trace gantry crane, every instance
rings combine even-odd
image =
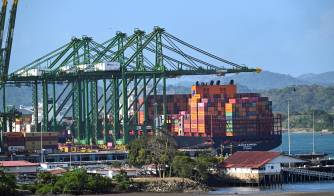
[[[65,116],[71,116],[73,121],[71,127],[76,143],[85,144],[105,144],[110,141],[121,143],[127,143],[130,138],[129,132],[141,129],[146,133],[146,129],[151,126],[158,131],[156,124],[150,125],[148,121],[148,113],[146,97],[152,95],[156,97],[158,93],[158,87],[162,85],[163,102],[161,112],[165,117],[167,113],[166,84],[166,79],[187,75],[223,75],[232,73],[251,72],[259,72],[260,69],[250,68],[228,61],[192,45],[167,32],[163,28],[155,27],[150,33],[137,29],[130,35],[118,31],[115,36],[102,43],[95,42],[92,38],[85,36],[78,38],[72,38],[70,42],[28,64],[8,75],[8,69],[12,37],[12,32],[7,39],[8,45],[4,56],[5,58],[2,65],[2,74],[3,90],[6,84],[14,83],[15,84],[24,83],[32,86],[32,92],[35,128],[36,131],[57,131]],[[38,97],[40,88],[42,92],[43,117],[39,120],[38,113]],[[14,29],[17,0],[13,4],[10,29]],[[144,111],[144,125],[139,128],[137,116],[139,110]],[[41,130],[38,125],[41,120]],[[142,104],[137,100],[143,99]],[[5,92],[4,94],[4,107],[5,105]]]
[[[2,125],[0,137],[2,143],[3,133],[7,127],[7,120],[12,121],[12,119],[16,117],[16,113],[11,112],[14,110],[7,111],[6,103],[6,99],[5,84],[7,80],[8,73],[12,46],[14,31],[16,16],[18,1],[19,0],[13,0],[12,8],[11,8],[8,26],[6,42],[5,41],[5,46],[6,47],[2,48],[3,44],[3,41],[5,25],[6,18],[7,6],[8,3],[7,0],[2,0],[2,6],[0,16],[0,85],[2,90],[3,98],[3,104],[2,111],[0,114]]]
[[[103,43],[97,43],[91,37],[74,38],[68,43],[16,71],[9,75],[9,82],[30,82],[33,86],[33,102],[35,122],[38,122],[38,88],[42,88],[43,111],[42,126],[43,131],[57,130],[60,121],[56,121],[62,111],[64,116],[70,114],[74,118],[73,131],[77,142],[83,144],[107,143],[110,134],[116,140],[121,138],[123,143],[128,143],[130,130],[137,130],[138,125],[137,112],[143,109],[145,122],[147,122],[147,112],[146,97],[150,95],[156,96],[158,85],[162,86],[163,101],[162,114],[167,115],[166,102],[166,79],[186,75],[221,75],[244,72],[256,72],[260,69],[253,69],[233,63],[194,46],[166,32],[163,28],[155,27],[153,31],[147,34],[143,31],[136,29],[132,35],[128,36],[124,33],[118,31],[115,36]],[[116,68],[111,70],[100,70],[97,66],[105,62],[112,62]],[[60,82],[65,84],[61,92],[56,96],[57,86]],[[52,86],[51,99],[49,95],[49,86]],[[139,128],[145,131],[148,124]],[[145,101],[141,104],[137,102],[140,98]],[[103,85],[100,90],[98,84]]]

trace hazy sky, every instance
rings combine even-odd
[[[107,0],[20,0],[16,23],[10,72],[20,67],[68,42],[72,36],[89,35],[97,41],[103,41],[114,36],[115,32],[119,30],[130,34],[137,27],[149,32],[157,25],[163,27],[170,33],[192,44],[236,63],[244,64],[255,67],[259,66],[266,70],[294,75],[298,75],[306,73],[318,73],[334,70],[334,0],[254,0],[250,1],[244,0],[167,0],[163,1],[151,0],[125,0],[119,1]]]

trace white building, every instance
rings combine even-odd
[[[37,172],[37,168],[39,167],[39,163],[33,163],[26,161],[0,161],[0,167],[3,168],[5,173],[22,174],[32,174]]]
[[[241,152],[237,152],[232,155],[226,159],[223,163],[224,171],[225,175],[231,178],[243,181],[254,182],[260,182],[263,177],[267,176],[271,176],[280,175],[282,168],[282,166],[287,165],[293,165],[297,163],[304,163],[305,161],[291,157],[283,155],[277,152],[257,151],[245,151]]]
[[[61,168],[67,168],[65,169],[69,168],[69,164],[67,163],[50,162],[49,162],[43,162],[45,163],[40,163],[41,169],[46,170],[51,170]]]
[[[125,171],[126,172],[128,177],[136,177],[138,175],[138,171],[140,171],[136,168],[101,168],[99,169],[95,169],[87,170],[87,173],[98,174],[99,174],[106,177],[112,178],[116,175],[121,173],[121,171]]]

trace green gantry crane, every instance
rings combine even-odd
[[[6,116],[6,101],[5,86],[9,84],[23,84],[32,86],[32,102],[34,114],[35,131],[57,131],[68,115],[72,120],[71,129],[77,144],[105,144],[112,141],[118,143],[128,143],[130,137],[129,132],[141,129],[146,133],[146,128],[153,126],[148,123],[148,113],[146,97],[152,95],[156,97],[158,93],[158,85],[162,86],[163,101],[162,108],[162,113],[165,117],[167,113],[166,84],[166,79],[187,75],[223,75],[232,73],[251,72],[259,72],[260,69],[250,68],[228,61],[192,45],[170,34],[160,27],[156,27],[148,34],[141,30],[137,29],[130,36],[118,31],[115,36],[102,43],[97,43],[91,37],[72,38],[70,42],[28,64],[8,75],[8,71],[15,21],[18,0],[13,0],[6,44],[4,49],[1,49],[1,86],[3,90],[3,119],[2,132],[7,131]],[[0,38],[2,43],[7,1],[3,0],[0,22]],[[42,90],[43,117],[39,120],[38,113],[39,88]],[[140,110],[144,111],[144,125],[139,129],[137,115]],[[144,100],[141,104],[138,99]],[[41,122],[41,128],[37,125]],[[154,123],[153,128],[157,130]]]
[[[246,67],[226,60],[194,46],[166,32],[163,28],[156,27],[148,34],[137,28],[131,36],[118,31],[115,36],[102,43],[97,43],[91,37],[72,38],[70,42],[25,66],[15,71],[8,76],[8,82],[15,82],[30,83],[33,87],[34,122],[41,120],[42,131],[57,131],[65,117],[71,114],[73,121],[72,128],[76,144],[105,144],[110,141],[126,144],[129,140],[129,132],[138,130],[138,123],[137,114],[139,110],[144,111],[144,126],[140,127],[145,133],[145,128],[152,125],[146,124],[148,118],[146,97],[151,95],[156,96],[158,92],[157,87],[161,84],[163,97],[162,114],[166,116],[167,112],[166,85],[166,79],[187,75],[221,75],[244,72],[257,72],[261,70]],[[38,88],[42,88],[43,114],[42,119],[38,119]],[[142,104],[137,101],[143,99]],[[35,130],[40,131],[37,125]],[[56,85],[61,83],[64,85]]]
[[[2,48],[3,44],[4,31],[5,27],[7,7],[8,2],[6,1],[8,0],[2,0],[2,4],[0,16],[0,86],[2,90],[3,98],[3,104],[2,111],[0,114],[1,121],[2,121],[0,137],[0,146],[2,145],[3,137],[3,132],[6,131],[7,127],[7,121],[11,122],[16,115],[12,111],[7,111],[5,91],[5,86],[7,79],[10,59],[13,39],[14,30],[17,10],[18,0],[13,0],[12,8],[11,8],[8,26],[6,42],[5,41],[5,46],[6,47]]]

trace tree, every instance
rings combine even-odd
[[[160,177],[166,177],[166,166],[170,167],[176,152],[176,144],[174,139],[168,133],[164,128],[158,136],[149,137],[149,138],[144,137],[134,140],[130,143],[128,147],[129,153],[128,157],[130,165],[140,166],[146,164],[155,164]]]
[[[92,192],[95,193],[109,193],[112,191],[113,187],[112,180],[107,177],[106,177],[99,175],[90,175],[88,176],[87,185],[87,189]]]
[[[210,173],[210,169],[215,168],[219,161],[218,160],[216,157],[204,155],[199,155],[201,156],[196,157],[195,162],[195,173],[194,178],[195,180],[203,183],[207,182]]]
[[[128,159],[130,164],[133,165],[138,166],[150,163],[150,160],[147,147],[147,139],[146,137],[143,137],[136,139],[131,142],[130,143],[128,146],[129,153],[128,154]]]
[[[162,134],[158,136],[153,137],[149,140],[147,145],[148,151],[151,161],[151,163],[155,164],[160,177],[165,177],[166,175],[166,166],[170,167],[175,156],[176,150],[176,145],[175,141],[170,135],[165,132],[161,132]]]
[[[43,173],[39,173],[37,176],[37,183],[40,184],[54,184],[57,180],[57,176],[50,174],[52,173],[46,172],[41,172]]]
[[[195,161],[188,156],[175,156],[175,157],[172,163],[172,167],[175,175],[179,177],[186,178],[191,178],[193,173],[193,170],[195,165]]]
[[[87,191],[87,186],[88,176],[85,170],[83,169],[77,169],[70,172],[68,172],[62,176],[58,179],[54,186],[55,192],[59,193],[70,194],[76,194],[74,195],[82,194],[86,189]]]
[[[14,175],[5,173],[3,169],[1,167],[0,169],[0,194],[4,196],[13,196],[18,195],[18,192],[16,190],[16,180]]]
[[[119,174],[118,174],[113,177],[113,181],[114,179],[115,181],[117,185],[116,184],[116,189],[119,191],[127,191],[129,189],[131,182],[131,181],[127,175],[127,173],[123,170],[121,170]]]

